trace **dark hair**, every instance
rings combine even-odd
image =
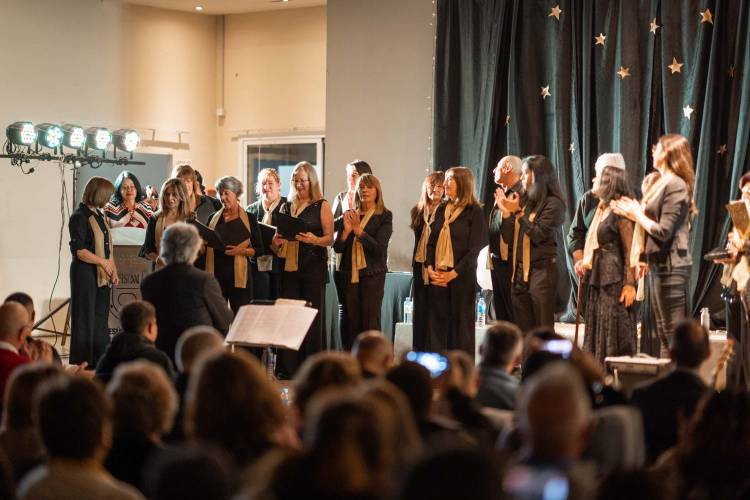
[[[19,429],[33,426],[32,412],[34,396],[41,384],[47,381],[65,375],[59,366],[40,362],[38,363],[28,363],[17,368],[13,371],[7,383],[4,397],[3,428],[8,429]]]
[[[122,203],[121,186],[126,179],[130,179],[134,184],[136,191],[136,195],[135,202],[138,203],[146,198],[145,193],[140,183],[135,175],[129,171],[123,170],[117,177],[114,184],[114,192],[111,198],[111,204],[118,205]]]
[[[548,197],[555,197],[564,202],[564,196],[559,181],[555,167],[547,157],[539,155],[534,155],[524,159],[523,165],[533,173],[533,183],[528,191],[527,206],[529,212],[534,212],[540,208],[545,202]]]
[[[608,205],[610,201],[618,199],[624,196],[633,198],[633,191],[626,174],[625,170],[611,166],[605,166],[598,181],[598,187],[594,194],[600,201]]]
[[[198,170],[194,170],[195,174],[196,181],[198,184],[200,188],[202,194],[205,195],[205,191],[206,189],[204,184],[202,175]]]
[[[306,412],[307,406],[313,396],[325,389],[334,388],[348,388],[354,386],[361,378],[361,370],[357,360],[348,354],[335,352],[322,352],[308,358],[299,369],[295,376],[295,404],[303,416]]]
[[[708,333],[700,323],[693,319],[689,319],[681,322],[675,327],[671,343],[671,354],[673,359],[678,366],[682,366],[690,368],[696,368],[706,359],[710,352],[710,347]]]
[[[519,328],[515,324],[505,321],[498,321],[487,330],[482,346],[482,353],[481,364],[487,366],[507,366],[512,360],[517,351],[522,338],[522,334]]]
[[[426,417],[430,410],[432,399],[432,383],[430,373],[426,368],[417,363],[409,361],[405,361],[400,364],[390,369],[386,375],[386,379],[400,389],[406,396],[414,414],[418,420]]]
[[[120,313],[120,320],[124,332],[137,334],[141,335],[151,320],[156,317],[156,313],[155,309],[149,302],[143,301],[134,301],[124,306]]]
[[[104,441],[105,430],[109,424],[111,416],[111,403],[100,384],[81,376],[67,376],[61,379],[57,379],[47,382],[40,387],[34,399],[34,420],[41,434],[43,443],[51,458],[61,458],[82,459],[93,458]]]
[[[23,292],[15,292],[5,297],[4,303],[11,302],[15,302],[20,304],[26,308],[34,309],[34,304],[33,300],[31,296]]]
[[[347,165],[352,165],[357,172],[360,176],[366,174],[374,174],[369,164],[362,160],[354,160]]]

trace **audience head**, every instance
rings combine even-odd
[[[184,184],[187,197],[190,198],[199,197],[201,194],[200,184],[197,178],[196,172],[189,164],[182,164],[175,167],[172,172],[172,177],[181,180]]]
[[[419,199],[417,203],[411,210],[411,222],[410,226],[413,230],[423,223],[423,215],[425,208],[438,205],[442,201],[445,192],[444,189],[445,174],[441,171],[435,171],[426,176],[423,182]]]
[[[386,375],[386,379],[396,386],[404,393],[417,420],[423,420],[430,414],[433,394],[432,381],[429,370],[416,362],[409,361],[405,361],[390,369]]]
[[[103,208],[109,201],[114,192],[114,186],[110,180],[97,176],[93,176],[86,184],[81,200],[81,202],[85,205],[96,208]]]
[[[119,205],[129,199],[137,203],[145,199],[145,193],[140,183],[135,175],[131,172],[127,170],[123,170],[117,177],[114,183],[114,191],[110,200],[112,204]]]
[[[356,190],[354,198],[354,207],[361,210],[362,206],[363,188],[374,189],[375,191],[375,199],[373,200],[375,212],[377,214],[382,214],[385,209],[381,185],[378,178],[371,174],[364,174],[357,180]]]
[[[120,312],[120,319],[122,328],[124,332],[140,335],[151,342],[155,342],[158,332],[155,309],[148,301],[134,301],[124,306]]]
[[[377,376],[384,375],[392,365],[393,361],[393,344],[379,331],[375,330],[371,330],[360,333],[355,340],[352,349],[352,355],[356,358],[360,365],[365,376],[369,374]]]
[[[172,382],[160,366],[145,360],[138,360],[119,365],[115,371],[112,379],[107,386],[107,391],[112,399],[114,410],[114,434],[118,436],[139,435],[149,436],[153,441],[158,441],[162,435],[171,430],[178,404],[177,395]]]
[[[64,376],[64,372],[58,366],[46,363],[29,363],[18,367],[12,372],[7,384],[3,402],[3,422],[2,427],[7,430],[28,428],[33,426],[32,413],[34,397],[38,388],[47,381]]]
[[[691,201],[691,214],[696,214],[697,210],[693,198],[693,194],[695,177],[693,156],[691,147],[688,139],[681,135],[677,134],[667,134],[660,137],[657,142],[652,151],[652,156],[654,167],[662,172],[669,171],[681,178],[686,184],[688,188],[688,194]]]
[[[224,341],[219,331],[212,327],[200,325],[192,327],[183,332],[176,343],[175,354],[175,359],[178,371],[185,373],[191,373],[197,362],[201,356],[215,352],[224,350]]]
[[[215,187],[224,208],[228,210],[234,210],[238,205],[239,199],[244,192],[243,184],[240,180],[232,176],[225,176],[216,181]]]
[[[21,304],[27,311],[29,315],[31,324],[35,321],[36,314],[34,304],[32,297],[27,294],[23,292],[15,292],[5,297],[4,303],[15,302]]]
[[[370,166],[367,162],[360,160],[355,160],[346,165],[346,171],[348,190],[351,191],[355,191],[357,182],[360,176],[367,174],[372,174],[373,172]]]
[[[277,170],[270,168],[265,168],[259,172],[256,184],[256,194],[262,197],[269,202],[275,202],[280,196],[281,180]]]
[[[675,327],[671,342],[670,356],[677,366],[686,368],[695,369],[699,367],[710,355],[710,347],[708,333],[704,327],[698,322],[692,319],[688,319],[681,322]]]
[[[624,196],[633,198],[633,193],[625,170],[617,167],[609,166],[605,166],[602,173],[598,175],[594,184],[593,194],[603,203],[608,205],[610,201],[618,199]]]
[[[522,334],[519,328],[515,324],[504,321],[498,321],[489,327],[480,348],[481,364],[488,367],[500,367],[506,369],[509,373],[516,366],[520,365],[522,350]]]
[[[465,395],[474,398],[478,392],[479,384],[479,379],[473,358],[464,351],[456,350],[452,350],[447,353],[448,363],[448,368],[440,375],[441,390],[443,394],[452,389],[456,389]]]
[[[495,184],[499,185],[501,184],[507,188],[511,187],[522,178],[522,165],[523,161],[518,156],[512,155],[507,155],[499,160],[493,172],[494,180]]]
[[[285,414],[278,391],[266,377],[265,371],[255,357],[242,351],[234,352],[217,352],[203,357],[190,381],[186,396],[186,413],[185,426],[187,435],[219,446],[230,454],[237,464],[245,465],[273,441],[273,435],[283,422]]]
[[[526,209],[532,212],[540,208],[548,197],[555,197],[564,201],[564,196],[561,188],[556,170],[553,164],[547,157],[539,155],[534,155],[524,159],[522,166],[523,174],[522,181],[528,195]]]
[[[0,340],[9,343],[18,349],[23,345],[27,338],[31,333],[31,319],[27,310],[24,306],[16,302],[6,302],[0,306]]]
[[[159,197],[159,202],[160,210],[164,213],[174,213],[177,220],[183,221],[188,219],[191,214],[191,209],[184,182],[179,179],[172,178],[163,183]]]
[[[235,485],[233,465],[220,450],[210,446],[193,443],[169,447],[156,454],[144,469],[146,492],[150,500],[203,500],[209,498],[213,500],[228,500],[233,497]]]
[[[166,265],[179,264],[185,264],[192,265],[196,259],[200,250],[202,242],[196,228],[190,224],[179,222],[173,224],[166,228],[162,236],[160,251],[160,256]]]
[[[290,179],[289,201],[296,202],[306,200],[310,202],[314,202],[323,198],[322,192],[316,170],[310,162],[302,161],[295,166]]]
[[[361,370],[356,360],[348,354],[331,351],[318,353],[308,358],[299,369],[295,377],[295,395],[294,402],[301,416],[306,415],[307,405],[318,393],[331,389],[344,389],[354,387],[361,379]]]
[[[34,398],[34,419],[50,458],[57,458],[78,460],[93,459],[99,461],[103,460],[111,444],[111,402],[100,385],[93,380],[80,376],[66,376],[58,380],[52,380],[41,385]]]
[[[444,184],[445,190],[445,196],[458,206],[470,206],[479,204],[475,194],[474,175],[471,169],[461,166],[449,168],[446,172]]]
[[[559,362],[545,367],[523,385],[517,402],[516,413],[526,452],[536,458],[552,460],[576,459],[585,448],[590,427],[591,411],[590,401],[579,373],[565,363]]]

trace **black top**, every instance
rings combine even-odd
[[[223,216],[218,219],[215,230],[226,245],[236,245],[246,241],[247,229],[240,218],[225,223]],[[230,256],[220,251],[214,251],[214,273],[217,278],[226,283],[234,283],[234,256]],[[252,214],[248,214],[248,220],[250,227],[250,245],[255,251],[255,255],[262,255],[263,251],[263,244],[259,226],[257,220]],[[247,258],[249,263],[249,257],[244,257]]]
[[[516,254],[516,263],[522,262],[522,253],[523,236],[527,234],[531,243],[531,263],[555,258],[557,254],[557,236],[563,222],[565,206],[563,200],[549,195],[540,208],[536,212],[536,216],[533,222],[529,219],[530,214],[525,214],[519,220],[519,231]],[[511,227],[508,241],[510,241],[512,253],[513,231]]]
[[[258,222],[262,222],[265,214],[265,211],[262,206],[262,200],[258,200],[246,208],[247,213],[253,216]],[[280,272],[283,268],[283,260],[275,255],[273,257],[273,263],[271,272]],[[273,211],[271,225],[276,227],[275,216],[279,211],[281,207],[288,200],[284,197],[281,197],[279,203]],[[270,242],[263,241],[264,245],[270,244]],[[254,257],[250,259],[255,264],[255,259]]]
[[[199,199],[199,203],[194,214],[197,220],[205,225],[207,225],[211,215],[221,209],[222,205],[220,201],[215,198],[205,195],[201,195]]]
[[[425,227],[425,224],[423,216],[423,212],[420,212],[418,221],[416,227],[413,228],[414,236],[415,237],[413,250],[412,257],[412,265],[416,266],[417,264],[414,259],[416,255],[418,245]],[[435,227],[433,218],[433,222],[431,225],[433,231]]]
[[[493,205],[490,215],[489,230],[488,234],[489,238],[489,249],[493,258],[500,259],[500,240],[501,234],[509,247],[509,259],[511,258],[513,229],[515,224],[515,215],[513,214],[503,220],[502,213],[493,203]],[[525,195],[522,182],[520,181],[513,186],[505,191],[505,195],[509,196],[514,193],[518,193],[523,206]],[[505,239],[509,233],[511,239]]]
[[[617,283],[635,285],[634,269],[630,265],[630,251],[633,235],[634,223],[628,219],[617,215],[612,212],[598,225],[597,236],[599,248],[594,252],[591,273],[588,279],[588,284],[596,286],[604,286]]]
[[[452,247],[454,256],[454,270],[461,276],[469,273],[475,281],[478,254],[488,241],[486,220],[481,206],[477,205],[467,206],[463,210],[450,226]],[[435,266],[435,252],[438,239],[444,220],[446,203],[443,203],[438,209],[427,246],[427,255],[426,264]]]
[[[105,461],[104,466],[115,478],[130,485],[145,493],[145,487],[144,475],[146,464],[150,463],[161,450],[161,446],[153,442],[144,434],[139,433],[135,434],[126,434],[114,437],[110,451]]]
[[[582,196],[578,203],[571,225],[567,234],[567,244],[569,253],[571,254],[578,250],[583,251],[585,245],[586,235],[589,227],[592,221],[599,202],[598,198],[593,194],[592,190],[588,190]]]
[[[693,263],[689,248],[689,242],[690,224],[689,213],[691,202],[689,197],[687,184],[679,177],[675,175],[673,177],[657,196],[646,205],[645,212],[648,217],[656,221],[651,233],[646,232],[644,256],[646,262],[658,265],[670,265],[674,267],[689,266]]]
[[[111,253],[109,237],[109,229],[104,220],[103,214],[99,211],[92,211],[85,205],[81,203],[78,208],[74,211],[69,220],[70,246],[73,260],[77,262],[95,267],[95,264],[90,264],[80,261],[77,256],[77,251],[83,249],[95,254],[95,243],[93,231],[89,223],[89,217],[93,214],[104,236],[104,248],[105,258],[109,258]]]
[[[337,194],[334,198],[332,208],[334,220],[334,231],[338,232],[343,230],[343,214],[344,212],[343,201],[348,195],[348,191],[344,191]],[[352,209],[355,207],[349,207]]]
[[[175,378],[175,372],[169,356],[155,347],[156,346],[141,335],[127,332],[121,332],[114,337],[96,366],[96,377],[106,384],[110,381],[116,368],[121,364],[138,359],[144,359],[162,367],[171,381]]]
[[[148,259],[148,255],[151,253],[158,253],[156,242],[156,224],[159,218],[163,216],[161,213],[157,213],[149,219],[146,231],[144,242],[139,252],[140,257]]]
[[[314,277],[324,282],[327,281],[327,247],[299,242],[298,265],[298,272],[303,272],[309,276]],[[310,233],[311,232],[318,237],[322,237],[324,233],[322,223],[321,213],[322,205],[325,201],[323,198],[305,207],[306,208],[297,216],[306,223]],[[279,212],[286,214],[291,215],[291,202],[287,201],[281,205]]]
[[[368,223],[364,228],[362,234],[359,239],[362,244],[367,266],[359,271],[361,275],[372,275],[387,272],[387,255],[388,245],[393,231],[392,222],[392,213],[386,208],[382,214],[373,214]],[[347,282],[351,281],[352,251],[355,236],[352,231],[345,241],[341,239],[342,232],[337,236],[333,247],[335,252],[343,254],[339,271],[346,272]]]

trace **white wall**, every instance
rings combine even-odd
[[[433,94],[433,63],[434,21],[432,0],[329,0],[327,6],[328,21],[326,123],[326,195],[329,199],[346,188],[344,165],[355,158],[367,160],[382,183],[386,205],[394,213],[394,234],[389,247],[389,263],[392,270],[410,270],[414,236],[408,226],[410,209],[417,200],[423,179],[430,167],[431,154],[429,150],[432,125],[431,99]]]

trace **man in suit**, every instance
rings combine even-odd
[[[700,399],[708,392],[708,388],[699,376],[698,371],[701,365],[710,355],[709,341],[707,332],[696,320],[685,320],[675,328],[669,355],[675,364],[675,369],[670,373],[658,379],[639,386],[633,391],[632,401],[642,412],[648,459],[652,463],[664,451],[676,444],[680,425],[686,423],[693,414]]]
[[[183,331],[193,326],[201,325],[214,326],[223,336],[227,333],[233,315],[221,293],[219,284],[214,276],[193,266],[201,246],[201,240],[195,227],[185,223],[176,223],[169,226],[165,231],[162,238],[160,256],[167,266],[145,277],[141,285],[142,298],[155,306],[159,333],[155,343],[157,348],[163,351],[174,361],[176,342]]]
[[[482,406],[505,410],[513,410],[515,406],[516,395],[520,382],[510,374],[521,363],[522,337],[520,329],[512,323],[502,321],[494,324],[488,329],[480,349],[481,360],[479,370],[480,384],[476,399]]]

